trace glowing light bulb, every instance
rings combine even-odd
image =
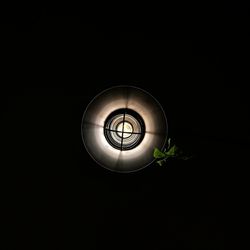
[[[118,131],[117,133],[120,137],[127,138],[130,136],[133,131],[132,125],[129,123],[125,121],[126,122],[121,122],[117,127],[117,131]]]

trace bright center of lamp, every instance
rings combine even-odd
[[[125,122],[120,122],[122,123],[118,124],[117,129],[118,132],[117,133],[120,137],[125,138],[129,138],[127,137],[131,136],[132,132],[133,132],[133,128],[131,124],[129,122],[123,121]]]
[[[104,136],[111,146],[118,150],[122,151],[126,150],[130,150],[136,147],[140,144],[144,137],[145,133],[145,125],[143,120],[140,115],[136,112],[130,109],[118,109],[111,113],[107,118],[104,123]]]

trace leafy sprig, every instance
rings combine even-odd
[[[159,150],[161,149],[155,148],[153,154],[153,155],[156,160],[157,158],[157,163],[161,166],[165,164],[168,158],[175,158],[185,160],[187,160],[193,157],[191,156],[185,156],[182,150],[180,150],[176,145],[172,145],[171,147],[171,138],[168,139],[168,144],[167,148],[164,149],[164,151]]]

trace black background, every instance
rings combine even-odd
[[[7,125],[8,171],[10,178],[6,190],[14,191],[12,196],[8,196],[7,208],[11,213],[8,224],[10,231],[14,230],[9,239],[9,249],[18,249],[22,246],[38,249],[107,249],[146,249],[225,249],[224,231],[228,208],[225,203],[233,184],[228,182],[228,176],[245,164],[240,155],[246,155],[249,136],[247,119],[248,115],[247,96],[244,86],[233,81],[228,62],[231,53],[223,53],[229,50],[233,42],[227,42],[233,27],[221,29],[221,23],[211,28],[207,24],[194,26],[200,33],[188,28],[190,24],[182,20],[180,26],[160,20],[154,22],[118,23],[111,18],[97,24],[94,17],[88,18],[78,15],[64,15],[58,12],[44,10],[33,16],[24,14],[10,16],[4,24],[6,44],[5,51],[7,56],[4,62],[5,83],[2,89],[6,100],[3,111]],[[188,161],[169,160],[166,166],[159,167],[155,163],[141,171],[130,174],[119,174],[110,172],[97,165],[85,151],[81,138],[81,118],[86,107],[93,97],[106,88],[122,84],[129,84],[143,88],[159,100],[165,110],[169,125],[169,135],[173,141],[187,152],[193,154],[194,158]],[[244,33],[239,39],[244,40]]]

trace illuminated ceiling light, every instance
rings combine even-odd
[[[155,147],[162,149],[166,141],[168,128],[165,114],[159,102],[147,92],[138,88],[130,86],[119,86],[105,90],[95,97],[87,107],[82,120],[82,138],[87,151],[96,162],[102,166],[110,170],[120,172],[130,172],[139,170],[151,164],[154,160],[153,155],[153,151]]]

